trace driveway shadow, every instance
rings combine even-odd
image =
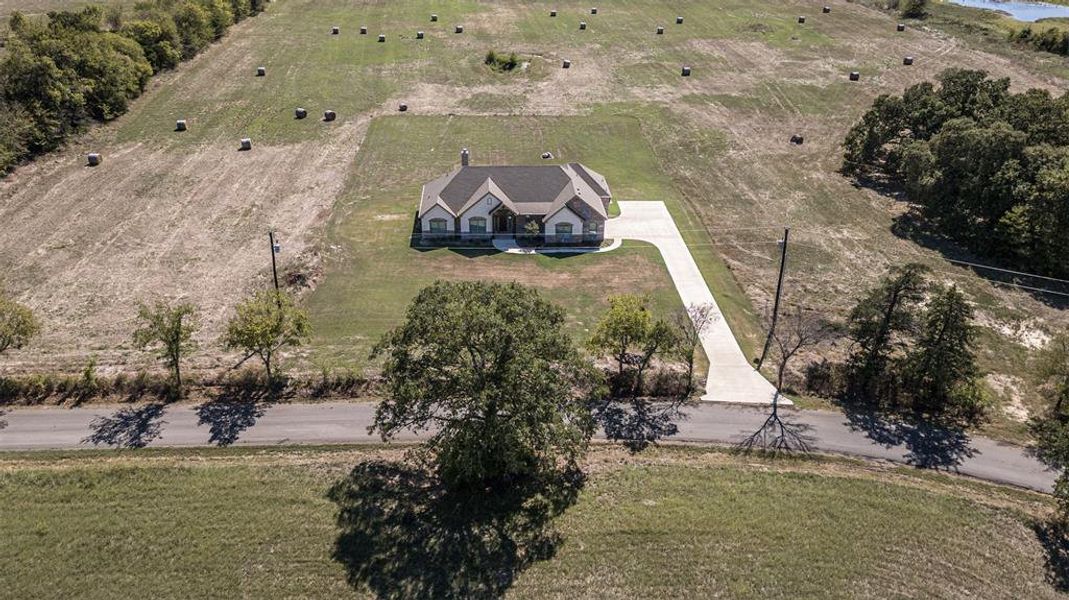
[[[337,523],[339,531],[332,557],[345,567],[350,585],[382,599],[499,598],[507,592],[519,574],[533,564],[553,557],[562,537],[553,529],[553,520],[575,502],[584,480],[579,472],[563,473],[540,480],[515,481],[490,489],[464,491],[446,490],[431,473],[419,467],[389,462],[374,461],[360,464],[346,477],[334,483],[327,495],[339,508]]]
[[[919,467],[955,471],[964,459],[978,455],[979,451],[971,446],[971,438],[960,424],[953,422],[942,422],[911,419],[844,407],[847,424],[852,430],[864,432],[870,439],[886,448],[904,447],[909,451],[905,456],[906,463]]]
[[[96,445],[106,445],[118,448],[143,448],[158,437],[165,422],[161,420],[166,406],[160,402],[137,407],[122,408],[110,416],[95,417],[90,424],[91,434],[81,442]]]

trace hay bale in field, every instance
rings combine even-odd
[[[431,14],[430,17],[430,21],[433,22],[437,22],[438,20],[438,15],[436,14]]]
[[[689,66],[683,66],[681,70],[681,75],[685,77],[689,77],[691,74],[691,67]]]
[[[899,32],[904,32],[906,28],[905,24],[900,23],[898,24],[897,25],[896,30]]]
[[[557,10],[550,10],[549,16],[552,17],[556,17],[557,15]]]
[[[261,77],[266,76],[266,68],[262,66],[258,67],[257,66],[256,75],[256,76]]]
[[[368,33],[368,29],[367,26],[361,26],[359,32],[361,35],[365,35]]]
[[[400,103],[398,109],[401,112],[406,112],[408,109],[408,105],[405,103]]]
[[[416,39],[420,40],[424,39],[424,32],[422,31],[417,31],[416,34]]]
[[[659,35],[663,35],[664,33],[664,27],[662,26],[657,26],[656,30],[656,34]]]
[[[183,119],[176,120],[175,131],[180,132],[187,131],[187,121]]]
[[[859,81],[860,77],[860,73],[856,71],[850,72],[849,79],[851,81]]]
[[[339,35],[341,29],[337,26],[333,26],[331,30],[331,34],[334,35]]]
[[[455,33],[458,34],[462,34],[464,30],[464,26],[462,25],[456,25],[455,28]]]
[[[590,14],[595,15],[599,14],[598,13],[598,9],[596,7],[592,7],[590,10]]]
[[[804,143],[804,137],[799,134],[793,134],[790,139],[790,143],[800,145]]]
[[[806,21],[806,17],[804,16],[799,16],[798,19],[798,23],[800,24],[804,24]]]
[[[307,110],[303,108],[299,107],[295,109],[295,119],[303,119],[307,117]]]
[[[250,138],[242,138],[240,141],[240,146],[239,151],[250,151],[252,148],[252,143]]]
[[[677,16],[676,19],[676,24],[682,24],[683,22],[683,17],[681,16]]]
[[[544,159],[548,160],[553,158],[553,154],[552,153],[547,151],[548,152],[544,152],[541,154],[541,158]]]
[[[570,68],[571,64],[571,61],[565,58],[562,62],[562,68],[566,69]]]
[[[905,56],[903,60],[903,64],[907,66],[913,65],[914,61],[914,57],[910,56]]]
[[[87,156],[87,165],[91,167],[99,166],[102,161],[102,155],[98,153],[88,153]]]
[[[579,29],[582,30],[586,30],[587,26],[587,24],[585,21],[581,21],[579,24]]]
[[[379,34],[378,37],[377,41],[380,43],[384,43],[386,41],[386,37],[385,34]]]
[[[827,14],[831,12],[831,7],[829,6],[823,6],[822,11],[822,13]]]
[[[331,122],[336,120],[336,111],[331,110],[324,111],[323,121],[327,122]]]

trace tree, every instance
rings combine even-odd
[[[1069,332],[1061,332],[1052,339],[1048,343],[1037,355],[1035,366],[1035,373],[1041,393],[1051,402],[1051,411],[1055,414],[1060,415],[1064,413],[1065,409],[1069,409]]]
[[[382,373],[386,397],[378,406],[370,431],[379,431],[384,441],[407,429],[429,429],[435,431],[427,444],[441,479],[454,488],[498,483],[555,469],[561,462],[575,467],[593,431],[586,400],[595,383],[591,365],[581,357],[563,326],[564,310],[544,300],[537,291],[519,285],[476,282],[438,282],[422,290],[410,304],[403,324],[384,335],[372,352],[372,358],[383,358]]]
[[[594,353],[605,353],[616,362],[617,370],[613,385],[614,394],[628,387],[633,398],[642,395],[644,376],[654,357],[659,353],[670,354],[677,348],[676,332],[669,323],[661,319],[654,319],[647,307],[648,299],[630,294],[609,297],[610,308],[597,325],[587,345]],[[628,377],[627,366],[633,367],[634,372]]]
[[[239,349],[250,355],[257,355],[264,364],[269,385],[273,385],[273,367],[275,355],[284,348],[299,346],[306,342],[310,334],[310,326],[306,312],[295,305],[291,295],[282,292],[264,290],[254,294],[236,307],[236,315],[229,321],[223,340],[225,347],[229,349]]]
[[[694,373],[697,350],[701,343],[701,337],[710,326],[720,318],[714,304],[696,304],[687,307],[676,312],[673,318],[676,342],[676,353],[686,366],[687,385],[685,395],[688,399],[695,391]]]
[[[141,303],[138,310],[138,319],[140,325],[133,335],[134,344],[139,348],[144,349],[150,346],[156,346],[158,356],[171,372],[176,397],[182,395],[181,358],[196,348],[196,343],[191,339],[196,327],[196,309],[192,304],[184,303],[172,306],[162,302],[156,302],[153,308]]]
[[[40,332],[40,324],[29,308],[5,297],[0,294],[0,354],[10,349],[19,349],[23,347]]]
[[[905,360],[905,380],[913,408],[940,413],[950,410],[966,416],[975,416],[981,410],[979,389],[976,383],[978,371],[972,347],[975,340],[975,327],[971,324],[973,309],[955,285],[937,289],[930,299],[923,316],[920,334]]]
[[[892,358],[905,342],[904,335],[911,333],[915,326],[916,314],[915,305],[922,299],[926,286],[925,276],[929,268],[919,264],[913,263],[900,267],[892,268],[879,284],[868,292],[853,308],[848,318],[848,335],[854,342],[854,348],[847,362],[847,394],[853,399],[878,403],[888,386],[888,373]]]
[[[906,18],[921,19],[927,15],[927,0],[902,0],[899,4],[899,8],[901,16]]]

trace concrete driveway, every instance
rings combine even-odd
[[[770,404],[775,394],[774,388],[749,362],[739,346],[665,204],[659,201],[620,201],[621,216],[606,222],[605,238],[645,241],[658,247],[684,306],[713,305],[717,318],[703,333],[701,341],[710,364],[705,395],[701,398],[706,401],[745,404]],[[780,398],[780,405],[792,404],[785,398]]]

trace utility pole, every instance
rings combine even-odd
[[[757,369],[759,370],[767,356],[774,333],[777,322],[786,265],[789,228],[785,228],[783,238],[780,242],[781,250],[781,259],[777,285],[770,328],[761,356],[757,364]]]
[[[269,238],[271,254],[271,261],[274,285],[276,293],[276,298],[280,311],[281,309],[281,301],[279,285],[277,272],[276,259],[275,255],[280,251],[280,246],[275,242],[273,230],[269,230]]]

